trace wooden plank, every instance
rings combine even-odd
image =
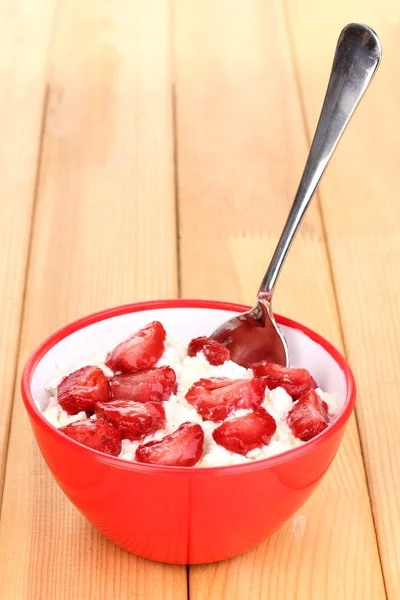
[[[281,2],[208,0],[188,6],[183,0],[178,0],[175,10],[176,102],[179,207],[181,242],[181,282],[184,295],[252,302],[292,200],[307,152],[307,145]],[[190,598],[268,599],[376,599],[385,597],[383,582],[356,424],[352,419],[342,448],[319,490],[301,511],[281,531],[255,550],[241,557],[215,565],[190,568]],[[318,206],[314,204],[295,243],[278,288],[275,309],[305,322],[340,345],[341,337]]]
[[[174,198],[169,21],[169,1],[93,0],[63,0],[59,7],[51,58],[48,109],[43,148],[41,173],[25,308],[20,367],[38,342],[53,329],[78,316],[100,308],[136,300],[177,295],[175,208]],[[135,598],[143,600],[186,599],[186,569],[143,561],[117,548],[90,527],[57,488],[37,450],[16,388],[17,401],[13,415],[0,536],[0,598],[24,600],[65,599],[121,600]]]
[[[16,364],[20,325],[35,186],[36,172],[45,88],[46,58],[55,4],[54,0],[39,0],[34,4],[26,0],[2,0],[0,11],[0,35],[2,42],[2,51],[0,57],[0,78],[2,82],[0,94],[0,162],[1,166],[0,193],[1,216],[0,221],[0,321],[1,325],[0,350],[0,505],[2,492]]]
[[[400,63],[397,46],[400,29],[400,5],[391,1],[358,0],[350,5],[343,0],[322,6],[317,0],[292,1],[287,4],[309,133],[314,127],[332,59],[333,48],[341,28],[347,23],[355,20],[367,23],[377,31],[383,43],[383,61],[374,81],[347,132],[322,187],[323,208],[348,357],[355,371],[360,397],[357,410],[369,486],[388,597],[394,599],[400,597],[400,488],[399,484],[400,458],[396,449],[400,422],[397,398],[400,376],[397,365],[399,346],[396,324],[400,321],[400,247],[399,228],[400,210],[398,202],[400,146],[398,133],[400,88],[396,76]],[[314,32],[314,44],[307,43],[309,31]],[[314,59],[312,46],[318,47],[318,61]]]

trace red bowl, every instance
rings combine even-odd
[[[305,502],[321,480],[337,452],[354,405],[356,393],[353,375],[345,360],[333,346],[320,336],[307,328],[286,318],[277,317],[288,341],[292,365],[308,368],[323,390],[335,393],[342,407],[334,423],[310,442],[279,455],[250,463],[222,467],[190,468],[143,465],[108,456],[79,444],[59,432],[40,413],[49,401],[43,385],[56,375],[56,364],[72,370],[77,362],[88,358],[97,349],[105,351],[140,327],[155,319],[161,320],[170,334],[189,338],[209,333],[220,323],[234,314],[248,310],[245,306],[213,301],[187,300],[171,300],[132,304],[103,311],[83,318],[57,331],[39,346],[28,361],[22,375],[22,395],[38,445],[51,472],[66,495],[89,521],[108,538],[126,550],[146,558],[169,563],[190,564],[213,562],[238,555],[259,544],[281,527]]]

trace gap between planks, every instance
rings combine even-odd
[[[3,213],[3,226],[11,229],[11,237],[7,240],[1,258],[5,261],[4,284],[6,288],[2,298],[1,312],[8,319],[2,331],[4,345],[0,344],[0,353],[7,352],[1,365],[5,373],[0,373],[2,396],[0,400],[4,422],[0,428],[0,517],[2,508],[14,399],[14,390],[17,377],[29,258],[32,236],[32,223],[34,208],[34,199],[37,189],[37,172],[43,124],[47,67],[52,29],[56,12],[56,3],[52,0],[43,0],[40,4],[40,20],[34,21],[38,11],[22,0],[16,3],[9,0],[4,0],[0,17],[0,27],[6,33],[0,68],[6,77],[7,85],[1,98],[3,109],[2,115],[7,121],[0,150],[6,159],[3,163],[2,194],[3,206],[7,203],[12,207]],[[25,99],[29,96],[28,105]]]
[[[327,224],[319,189],[317,190],[315,200],[319,212],[323,236],[323,241],[328,261],[329,269],[329,275],[331,280],[333,295],[337,316],[337,320],[339,327],[339,334],[344,356],[348,358],[348,351],[345,338],[343,321],[340,309],[336,280],[334,274],[332,258],[327,230]],[[295,49],[295,45],[288,7],[288,0],[284,0],[283,5],[292,62],[296,85],[298,92],[305,136],[311,148],[312,138],[307,123],[307,116],[304,95],[304,91],[301,80]],[[357,412],[357,403],[354,412],[358,435],[360,442],[360,448],[363,465],[368,493],[372,519],[381,571],[385,594],[388,598],[388,593],[384,574],[381,550],[379,542],[376,519],[372,503],[370,484],[370,480],[367,475],[366,462],[364,451],[363,442]],[[328,85],[329,73],[327,73],[327,78],[326,85]],[[332,61],[335,50],[333,47],[332,52]],[[321,109],[323,101],[325,98],[321,98]]]
[[[337,285],[333,266],[332,257],[327,230],[327,220],[325,215],[322,201],[319,189],[316,193],[315,203],[318,207],[318,211],[320,216],[324,243],[326,254],[328,259],[329,271],[339,327],[339,333],[344,355],[348,359],[348,352],[344,330],[343,320],[340,309]],[[283,5],[285,18],[294,73],[300,104],[303,121],[305,135],[310,148],[313,138],[307,125],[307,114],[303,87],[296,55],[295,44],[288,6],[288,0],[284,0]],[[354,409],[355,420],[360,444],[361,454],[371,510],[371,513],[379,559],[385,595],[388,599],[388,593],[382,558],[382,550],[379,541],[375,511],[373,509],[371,494],[371,484],[370,479],[367,474],[367,466],[360,426],[357,411],[357,403]],[[332,62],[334,57],[335,48],[332,48]],[[326,85],[328,85],[329,74],[327,71],[327,76]],[[321,109],[323,101],[325,98],[321,98]],[[338,30],[338,38],[340,33]]]
[[[22,291],[21,308],[19,321],[18,336],[15,355],[14,370],[12,381],[12,395],[8,420],[5,437],[4,462],[4,484],[5,484],[7,468],[7,460],[10,438],[11,423],[15,398],[15,390],[18,389],[17,382],[19,374],[18,366],[22,335],[22,326],[24,321],[27,293],[27,286],[29,269],[31,257],[32,244],[38,194],[41,167],[42,163],[42,153],[47,113],[49,90],[46,84],[43,100],[39,136],[38,152],[37,157],[34,187],[32,203],[30,224],[25,265],[23,290]],[[0,487],[0,519],[1,521],[2,504],[4,489],[4,485]]]

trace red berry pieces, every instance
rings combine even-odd
[[[269,389],[274,389],[281,386],[293,399],[297,399],[311,389],[315,389],[317,385],[314,379],[306,369],[296,368],[288,368],[272,363],[265,361],[253,364],[253,372],[255,377],[264,379]]]
[[[110,380],[111,394],[114,400],[121,399],[144,403],[149,401],[156,402],[167,401],[176,390],[176,376],[174,370],[169,367],[165,366],[159,368],[149,369],[133,373],[123,373],[115,376]]]
[[[264,408],[260,406],[253,412],[247,415],[226,421],[214,430],[213,435],[214,440],[220,445],[232,452],[244,455],[248,453],[249,451],[264,445],[268,445],[276,430],[276,423],[274,419]]]
[[[62,380],[58,386],[57,393],[58,401],[62,408],[70,415],[74,415],[81,411],[89,413],[93,413],[95,403],[99,401],[106,402],[109,397],[109,385],[108,380],[100,368],[93,366],[87,366],[73,372]]]
[[[322,406],[325,411],[328,416],[329,414],[329,407],[327,403],[323,400],[321,400],[321,402]]]
[[[189,343],[187,351],[190,357],[196,356],[198,352],[202,351],[209,363],[215,366],[222,365],[226,361],[230,359],[230,351],[217,341],[207,337],[203,336],[194,339]]]
[[[310,390],[305,394],[301,396],[299,400],[295,402],[288,415],[288,423],[295,437],[299,438],[303,441],[307,441],[313,438],[328,427],[329,421],[326,411],[321,400],[318,395],[314,390]]]
[[[115,400],[115,401],[104,403],[97,403],[95,410],[97,416],[106,420],[120,431],[122,438],[133,440],[139,439],[156,431],[165,426],[165,412],[162,404],[149,402],[145,403],[122,400]]]
[[[216,422],[221,421],[228,417],[230,413],[240,409],[253,409],[260,405],[264,398],[266,383],[259,379],[243,379],[233,380],[226,378],[212,378],[208,379],[200,379],[190,388],[185,397],[188,402],[195,407],[198,413],[206,420],[211,420]]]
[[[121,443],[121,434],[113,425],[101,419],[93,420],[88,420],[76,422],[60,428],[59,431],[81,444],[109,455],[116,456],[120,454],[122,446]]]
[[[200,459],[203,451],[204,435],[203,429],[199,424],[186,422],[181,425],[177,430],[158,441],[153,441],[139,446],[136,451],[136,460],[143,463],[174,466],[180,466],[187,467],[194,466]]]
[[[153,367],[161,357],[163,353],[166,334],[164,327],[160,322],[154,321],[138,331],[117,346],[108,354],[106,363],[109,368],[115,371],[137,371]]]

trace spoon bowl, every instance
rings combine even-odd
[[[278,364],[288,366],[288,352],[286,340],[273,315],[270,300],[266,294],[261,292],[258,296],[257,303],[252,309],[225,322],[211,336],[230,350],[231,360],[247,368],[254,363],[264,360]]]

